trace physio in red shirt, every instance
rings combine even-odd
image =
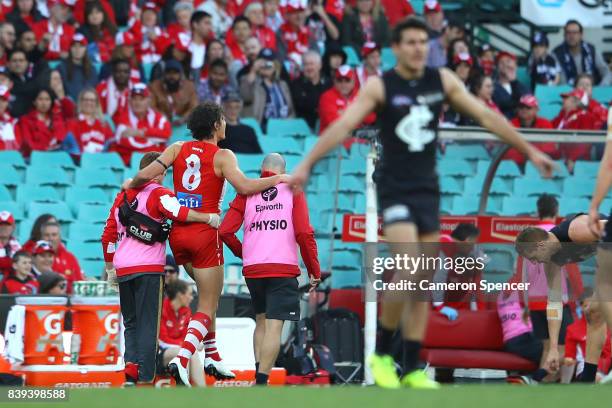
[[[546,129],[553,129],[552,124],[547,119],[537,116],[539,109],[538,102],[535,96],[531,95],[525,95],[520,98],[517,110],[517,116],[511,120],[512,126],[519,128]],[[557,143],[552,142],[533,143],[538,149],[547,154],[552,158],[559,159],[561,154]],[[525,156],[512,147],[506,154],[503,159],[515,161],[519,166],[525,164],[526,160]]]
[[[320,134],[322,134],[328,126],[341,116],[348,106],[356,98],[358,89],[356,85],[357,78],[355,73],[348,65],[344,65],[337,69],[334,78],[334,86],[322,94],[319,103],[320,125]],[[364,120],[363,125],[369,125],[375,123],[376,117],[373,112]],[[344,144],[347,149],[359,139],[350,138]]]
[[[192,288],[184,281],[177,279],[166,284],[165,292],[167,296],[163,301],[160,330],[159,334],[160,346],[167,348],[174,346],[180,346],[186,334],[188,326],[192,313],[190,306],[193,296]]]
[[[150,107],[150,96],[149,91],[145,84],[140,83],[134,85],[130,93],[129,105],[129,109],[125,111],[117,118],[115,135],[116,141],[111,150],[118,152],[122,157],[126,164],[130,162],[131,154],[135,152],[163,151],[170,136],[172,131],[170,123],[164,115]]]
[[[68,284],[67,293],[72,293],[72,283],[76,281],[86,280],[77,259],[70,251],[68,251],[62,242],[61,233],[61,228],[59,224],[55,222],[50,222],[45,224],[41,228],[42,239],[49,242],[54,252],[54,260],[52,269],[65,277]]]
[[[13,294],[28,295],[37,294],[39,291],[39,284],[32,274],[32,256],[28,253],[24,251],[19,251],[13,255],[12,262],[12,273],[2,281],[0,293]]]

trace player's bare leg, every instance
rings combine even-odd
[[[255,371],[257,372],[259,367],[259,363],[261,360],[261,351],[265,333],[265,321],[266,323],[265,313],[260,313],[255,316],[256,324],[253,336],[253,346],[256,369]]]
[[[280,348],[280,344],[281,334],[284,322],[283,320],[271,319],[266,319],[264,333],[259,350],[259,364],[256,376],[258,386],[259,385],[265,385],[267,382],[268,376],[277,358]]]

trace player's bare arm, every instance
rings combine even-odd
[[[291,183],[295,189],[299,189],[306,183],[312,167],[319,160],[328,152],[339,145],[350,136],[350,133],[362,123],[365,118],[384,102],[384,87],[382,81],[379,77],[370,77],[363,88],[360,91],[355,101],[349,105],[345,112],[331,125],[323,133],[316,144],[303,160],[296,168],[293,173]]]
[[[606,138],[606,144],[603,157],[599,169],[595,188],[589,210],[589,228],[600,238],[604,229],[599,221],[599,208],[602,202],[612,185],[612,108],[610,108],[608,114],[608,132]]]
[[[172,165],[179,153],[183,142],[176,142],[165,149],[161,156],[155,161],[143,169],[139,170],[132,180],[127,180],[124,184],[123,189],[136,188],[140,187],[160,175]]]
[[[245,176],[239,168],[235,154],[231,151],[226,149],[220,149],[215,155],[214,162],[215,172],[218,176],[223,177],[235,188],[238,194],[249,195],[263,191],[282,182],[286,182],[290,179],[288,175],[279,175],[257,179],[251,179]]]
[[[220,215],[213,213],[203,213],[192,210],[189,210],[186,220],[188,222],[204,223],[209,225],[216,229],[220,226]]]
[[[559,370],[560,358],[558,348],[558,342],[561,326],[563,313],[562,290],[562,279],[561,268],[557,265],[551,262],[547,262],[544,267],[548,285],[548,299],[546,312],[549,335],[549,351],[546,360],[546,366],[553,372]]]
[[[446,68],[442,68],[440,72],[443,84],[449,103],[455,110],[476,120],[482,126],[502,140],[515,148],[527,156],[545,177],[550,177],[555,167],[555,163],[550,158],[524,139],[508,122],[504,117],[488,108],[480,101],[476,97],[469,93],[463,84],[453,72]]]

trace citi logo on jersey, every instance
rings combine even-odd
[[[180,205],[191,209],[198,208],[202,208],[202,195],[198,194],[192,194],[181,192],[177,192],[177,198]]]

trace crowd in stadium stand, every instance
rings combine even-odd
[[[0,150],[19,150],[27,160],[33,151],[67,150],[77,162],[81,154],[108,151],[118,152],[127,165],[133,152],[162,151],[167,145],[174,127],[185,125],[186,118],[200,101],[214,101],[224,105],[228,123],[226,139],[221,145],[238,153],[261,153],[261,148],[254,130],[240,121],[243,117],[255,118],[265,132],[269,119],[302,117],[314,132],[321,132],[346,109],[368,77],[381,75],[381,52],[390,45],[390,28],[400,20],[415,13],[409,1],[375,0],[159,0],[143,2],[132,0],[6,0],[0,7]],[[606,109],[593,98],[593,86],[611,84],[612,74],[599,51],[584,38],[581,23],[572,20],[564,26],[564,43],[550,46],[546,33],[539,32],[532,38],[532,51],[527,61],[532,87],[517,80],[517,56],[484,43],[476,50],[462,22],[448,20],[439,1],[426,0],[423,14],[431,32],[429,67],[449,66],[484,104],[506,116],[516,126],[530,128],[600,130],[606,125]],[[23,246],[32,256],[33,272],[38,275],[44,262],[36,260],[45,254],[43,240],[53,249],[54,261],[49,269],[64,277],[67,290],[83,275],[76,259],[61,243],[61,237],[47,239],[39,230],[54,222],[36,222],[30,241]],[[570,84],[575,89],[562,95],[562,108],[552,122],[538,116],[538,101],[533,94],[535,85]],[[539,143],[540,148],[553,157],[567,161],[570,172],[575,161],[590,158],[591,145]],[[21,245],[6,230],[0,238],[4,247],[2,270],[10,271]],[[446,126],[474,124],[447,108],[439,121]],[[348,65],[348,49],[361,57],[362,64],[354,68]],[[511,149],[505,157],[524,165],[524,157]],[[364,126],[376,123],[374,114],[364,121]],[[2,227],[12,225],[0,219]]]

